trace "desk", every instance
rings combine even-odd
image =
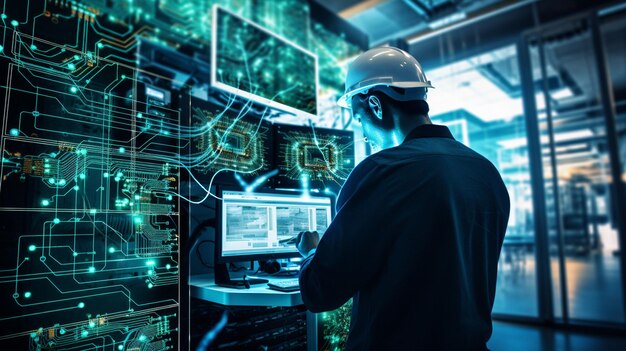
[[[289,307],[297,306],[303,304],[300,291],[288,292],[282,292],[270,289],[266,284],[252,285],[250,289],[240,289],[217,286],[214,281],[214,278],[212,274],[192,276],[189,279],[190,291],[191,296],[199,299],[221,305],[230,306],[256,306]],[[317,315],[307,310],[306,314],[307,332],[307,350],[312,351],[317,350]],[[279,277],[257,276],[272,281],[278,281],[288,279],[293,279],[296,277],[277,276]],[[239,276],[231,272],[233,276],[232,279],[240,279],[243,275]]]

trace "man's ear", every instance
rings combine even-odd
[[[371,112],[376,117],[381,120],[383,119],[383,114],[382,105],[379,98],[378,97],[374,95],[370,95],[368,98],[368,105]]]

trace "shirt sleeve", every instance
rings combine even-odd
[[[368,284],[376,275],[389,245],[382,229],[383,219],[387,217],[386,206],[380,206],[385,200],[384,172],[382,167],[367,158],[353,170],[341,191],[337,203],[337,214],[322,237],[315,253],[304,260],[300,272],[299,280],[303,302],[310,311],[317,312],[332,310],[341,306],[360,289]]]

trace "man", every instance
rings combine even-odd
[[[417,61],[407,53],[395,48],[386,47],[369,50],[361,55],[349,66],[345,94],[338,103],[351,109],[352,116],[361,122],[364,134],[370,144],[383,150],[364,160],[354,169],[345,183],[337,200],[337,215],[320,241],[316,232],[299,234],[297,246],[305,258],[299,276],[302,297],[307,308],[314,312],[334,310],[353,297],[353,309],[347,350],[485,350],[492,331],[491,311],[495,294],[497,263],[507,225],[510,205],[507,191],[496,168],[486,159],[454,139],[446,127],[432,124],[428,116],[427,88],[432,88]]]

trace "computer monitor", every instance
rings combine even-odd
[[[211,85],[216,88],[296,115],[310,118],[317,115],[318,60],[316,55],[252,22],[236,15],[218,6],[213,7]]]
[[[330,196],[312,194],[304,196],[300,193],[271,190],[260,192],[247,192],[222,188],[217,191],[219,199],[217,208],[216,257],[218,263],[296,257],[300,256],[294,244],[294,239],[300,231],[317,231],[322,237],[328,227],[334,214],[334,199]]]

